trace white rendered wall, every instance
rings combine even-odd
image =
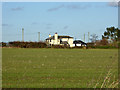
[[[55,37],[54,44],[56,44],[57,46],[58,42],[58,34],[56,32],[54,36]]]
[[[70,47],[73,47],[73,38],[69,38],[68,44],[69,42]]]

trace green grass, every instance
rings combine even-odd
[[[109,87],[111,83],[112,83],[117,80],[118,68],[118,50],[116,49],[66,49],[31,49],[11,48],[3,48],[2,51],[2,87],[7,88],[57,88],[91,88],[95,87],[100,88],[104,83],[103,87]],[[110,77],[107,79],[105,79],[109,70],[110,70]],[[102,82],[106,81],[105,82],[105,83]]]

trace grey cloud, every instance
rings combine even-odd
[[[71,4],[73,5],[67,5],[66,8],[71,9],[85,9],[91,7],[90,5],[77,5]]]
[[[2,24],[2,26],[8,26],[8,24]]]
[[[51,27],[46,27],[46,29],[51,29]]]
[[[24,7],[18,7],[14,8],[11,8],[12,11],[20,11],[24,9]]]
[[[53,24],[47,23],[49,24],[45,24],[49,26]]]
[[[32,25],[34,25],[39,24],[37,22],[33,22]]]
[[[50,11],[48,12],[52,11],[56,11],[62,8],[71,9],[85,9],[91,7],[90,5],[78,5],[72,4],[70,5],[61,5],[57,7],[51,8],[46,11]]]
[[[66,7],[66,8],[71,9],[79,9],[81,7],[77,5],[69,5],[67,6]]]
[[[55,11],[59,10],[59,9],[64,7],[64,5],[60,5],[60,6],[48,9],[47,11],[52,12],[50,11]]]
[[[67,29],[68,27],[69,26],[64,26],[63,30],[64,29]]]

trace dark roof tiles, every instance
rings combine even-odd
[[[72,42],[75,44],[83,44],[88,45],[86,43],[80,40],[76,40]]]
[[[65,38],[72,38],[74,37],[66,36],[58,36],[58,39]],[[54,36],[50,37],[45,40],[54,39]]]

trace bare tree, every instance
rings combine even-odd
[[[98,40],[98,36],[96,34],[92,34],[90,38],[90,40],[93,44],[94,43]]]

